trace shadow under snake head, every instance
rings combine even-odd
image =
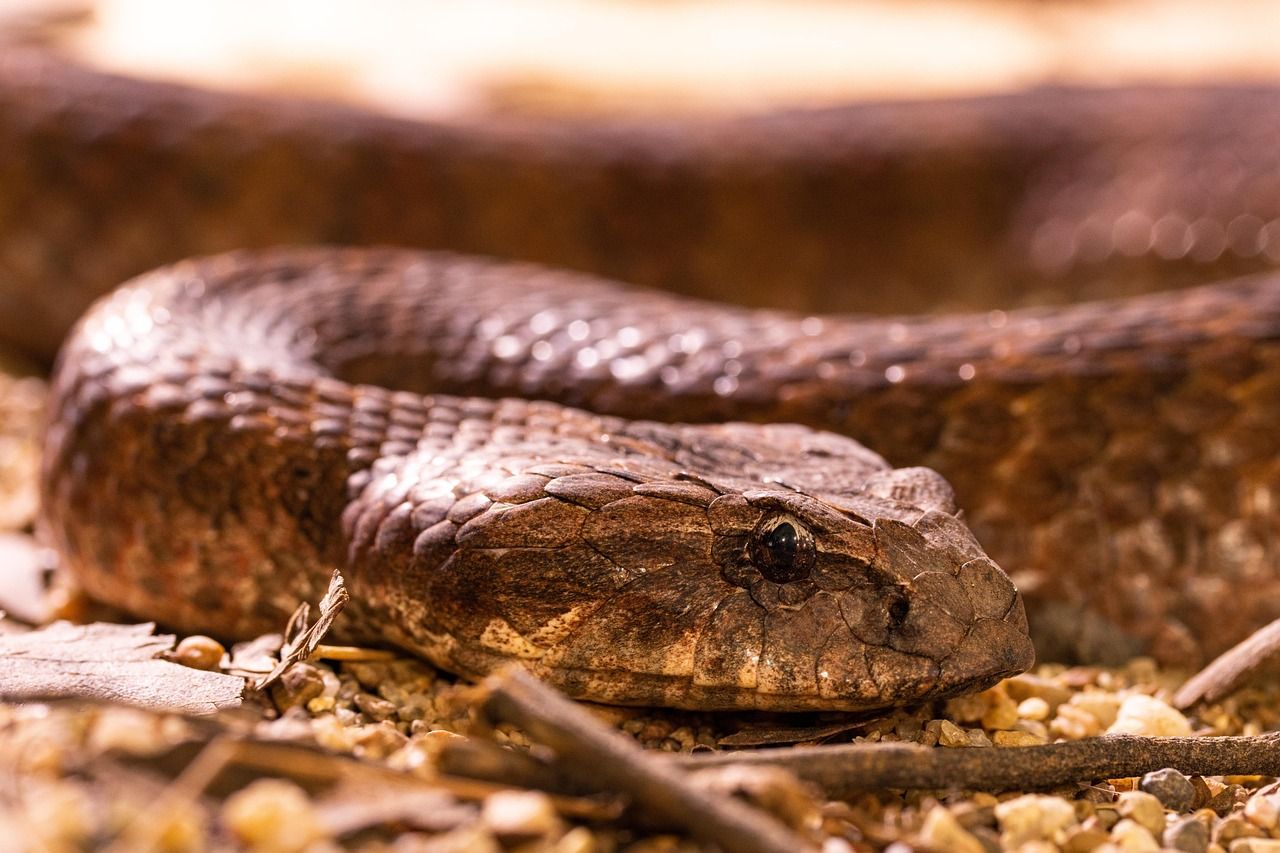
[[[731,424],[700,426],[630,423],[575,413],[583,418],[583,440],[562,435],[559,453],[542,443],[536,452],[552,462],[512,464],[534,446],[507,446],[506,478],[482,489],[454,488],[437,511],[403,510],[420,521],[398,538],[413,543],[414,556],[382,590],[395,589],[394,603],[374,619],[394,642],[415,649],[450,670],[479,676],[512,658],[574,696],[609,702],[707,709],[860,710],[908,703],[980,689],[1030,666],[1033,656],[1020,596],[955,515],[946,481],[927,469],[891,469],[854,441],[796,426]],[[440,454],[407,464],[400,471],[413,481],[458,482],[454,472],[437,469]],[[782,460],[792,481],[783,487],[765,471],[781,470]]]

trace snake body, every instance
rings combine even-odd
[[[476,677],[514,659],[576,696],[621,703],[780,710],[873,708],[984,687],[1031,664],[1032,651],[1017,590],[955,517],[954,496],[938,475],[923,469],[895,469],[854,441],[799,426],[679,425],[605,417],[549,403],[390,392],[381,385],[463,385],[470,370],[534,369],[544,377],[611,375],[614,394],[649,388],[665,367],[696,387],[725,378],[685,340],[702,324],[726,333],[736,325],[717,308],[654,298],[539,269],[404,252],[319,251],[219,257],[167,269],[122,287],[87,316],[64,349],[47,449],[43,515],[65,559],[91,593],[126,609],[198,630],[241,637],[278,626],[300,599],[316,598],[334,567],[345,571],[357,609],[344,630],[407,647],[456,672]],[[783,341],[797,333],[797,319],[741,314],[742,331]],[[363,378],[367,384],[347,384],[330,373]]]
[[[223,255],[140,278],[96,307],[65,346],[55,387],[42,524],[91,592],[142,614],[228,634],[272,625],[337,564],[347,567],[358,598],[350,629],[407,646],[469,675],[510,656],[532,663],[577,695],[703,707],[868,707],[976,686],[1028,662],[1008,588],[995,573],[965,574],[990,563],[951,513],[950,482],[968,528],[1025,593],[1040,654],[1096,660],[1143,652],[1178,661],[1217,651],[1280,612],[1275,514],[1280,286],[1266,275],[1190,290],[1051,308],[878,318],[806,313],[865,297],[898,311],[957,288],[982,307],[1200,281],[1266,269],[1280,256],[1280,197],[1272,133],[1280,97],[1272,88],[1057,90],[938,104],[889,104],[721,121],[500,121],[433,127],[331,107],[224,95],[96,75],[36,51],[0,56],[0,137],[18,156],[1,192],[0,276],[5,336],[45,355],[89,296],[153,264],[243,244],[381,240],[526,258],[784,308],[759,312],[634,291],[541,268],[381,250]],[[806,579],[759,579],[770,536],[784,519],[817,556]],[[628,591],[673,578],[666,609],[638,610]],[[557,548],[585,555],[546,572],[527,568]],[[844,579],[826,586],[825,558]]]

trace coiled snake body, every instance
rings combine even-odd
[[[976,688],[1030,663],[1019,600],[978,540],[1025,589],[1042,654],[1097,658],[1147,650],[1167,659],[1216,651],[1280,610],[1275,568],[1280,285],[1262,276],[1196,290],[1063,307],[880,319],[738,309],[636,291],[544,268],[400,251],[313,249],[217,256],[147,274],[105,299],[79,325],[61,354],[45,465],[43,527],[91,592],[137,613],[200,630],[236,635],[272,627],[337,566],[345,567],[356,599],[347,630],[404,645],[467,675],[514,657],[581,697],[701,707],[857,708]],[[114,247],[102,268],[129,268],[118,247],[159,245],[176,254],[237,242],[378,238],[523,255],[687,286],[704,260],[710,281],[764,284],[798,271],[809,286],[781,290],[805,309],[833,282],[904,275],[906,282],[1048,282],[1056,277],[1080,289],[1257,270],[1271,263],[1270,223],[1280,212],[1267,133],[1280,99],[1267,89],[1049,93],[951,104],[877,107],[721,125],[429,128],[349,113],[124,83],[14,53],[0,62],[0,130],[33,165],[35,197],[88,169],[74,213],[33,253],[12,229],[4,276],[62,283],[29,327],[8,330],[38,349],[66,322],[61,297],[103,287],[98,265],[48,249],[78,221]],[[179,229],[171,242],[128,240],[121,219],[155,231],[164,217],[99,209],[92,191],[113,185],[140,150],[155,153],[167,179],[107,195],[161,208],[198,186],[225,227]],[[238,165],[273,163],[241,192],[217,134],[232,129]],[[598,257],[538,242],[562,231],[600,249]],[[363,211],[352,219],[315,212],[353,210],[315,201],[346,192]],[[42,291],[4,287],[4,299],[33,301]]]
[[[575,695],[609,701],[707,708],[865,708],[980,687],[1030,664],[1031,648],[1017,591],[956,518],[950,487],[926,469],[894,470],[856,442],[797,426],[677,425],[603,417],[549,403],[419,395],[327,379],[330,371],[385,384],[411,385],[415,372],[438,386],[466,385],[473,370],[508,371],[538,397],[538,382],[555,381],[622,394],[654,392],[663,383],[723,387],[720,360],[697,359],[701,347],[749,346],[806,333],[802,321],[638,295],[566,274],[402,251],[317,251],[218,257],[165,270],[123,287],[87,316],[64,349],[48,446],[44,513],[61,551],[92,594],[170,623],[235,636],[277,626],[300,598],[315,598],[334,566],[347,572],[358,613],[346,629],[411,648],[453,671],[476,676],[514,658]]]

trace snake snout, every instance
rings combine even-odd
[[[963,524],[947,512],[923,511],[911,523],[886,517],[870,521],[826,525],[805,514],[769,516],[751,533],[775,553],[747,547],[742,562],[726,566],[725,577],[742,588],[733,599],[759,625],[754,631],[737,635],[741,651],[753,651],[733,672],[748,695],[734,694],[737,706],[773,710],[863,710],[914,702],[983,688],[1032,664],[1032,651],[1020,597],[1007,576],[987,557]],[[784,578],[768,561],[803,552],[807,575],[799,579]],[[728,680],[708,668],[695,673],[694,686],[709,689]],[[809,520],[814,542],[807,542],[799,527]],[[741,662],[745,658],[720,652],[714,660]],[[700,646],[710,646],[711,633],[705,633]]]
[[[874,523],[878,562],[898,578],[902,596],[889,604],[889,626],[883,656],[903,655],[913,663],[901,663],[889,672],[908,674],[906,679],[889,689],[894,701],[905,701],[910,690],[921,690],[931,695],[948,695],[988,686],[998,679],[1025,670],[1035,659],[1021,598],[1008,576],[986,556],[966,528],[950,513],[928,512],[912,525],[887,520]],[[921,676],[925,672],[932,673],[932,681]]]

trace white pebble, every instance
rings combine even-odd
[[[1001,844],[1007,848],[1018,847],[1029,841],[1049,839],[1057,832],[1075,825],[1077,821],[1075,810],[1069,802],[1050,796],[1029,794],[997,804],[995,814],[1001,829]]]
[[[528,839],[558,837],[564,829],[550,797],[540,792],[532,791],[502,791],[489,795],[485,800],[482,811],[483,822],[496,837],[510,839]]]
[[[1163,701],[1143,694],[1136,694],[1126,698],[1120,707],[1116,720],[1107,730],[1106,734],[1129,734],[1162,737],[1191,736],[1191,727],[1185,716]]]

